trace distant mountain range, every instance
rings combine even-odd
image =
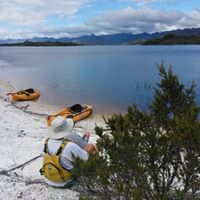
[[[25,41],[36,42],[66,42],[64,43],[72,42],[81,44],[86,45],[114,45],[131,44],[135,44],[144,42],[146,40],[162,37],[167,34],[174,34],[178,36],[200,36],[200,28],[192,28],[190,29],[179,29],[171,31],[160,32],[150,33],[141,33],[137,34],[125,33],[114,34],[106,35],[94,35],[94,34],[71,38],[67,37],[60,38],[46,37],[38,37],[27,39],[12,39],[0,40],[0,44],[4,44],[21,43]]]

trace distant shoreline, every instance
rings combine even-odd
[[[180,36],[173,34],[168,34],[160,38],[150,39],[145,41],[140,44],[144,45],[200,45],[200,36]]]
[[[10,38],[0,39],[0,46],[69,46],[92,45],[139,45],[145,42],[146,41],[154,39],[159,39],[167,35],[171,34],[175,35],[179,37],[189,37],[193,38],[196,37],[200,37],[200,28],[188,28],[184,29],[175,29],[170,31],[166,31],[150,33],[145,32],[137,33],[125,33],[121,32],[113,34],[100,35],[90,34],[81,35],[76,37],[57,37],[59,38],[51,37],[42,37],[22,38]],[[200,44],[193,39],[192,38],[192,42],[179,41],[178,44]],[[38,41],[38,45],[34,44],[35,45],[29,44],[22,44],[25,42],[32,42],[37,43]],[[51,43],[49,44],[43,44],[45,43]]]
[[[17,43],[6,43],[0,44],[0,46],[10,47],[11,45],[11,47],[14,46],[22,46],[24,47],[29,46],[27,47],[31,46],[35,47],[52,46],[83,46],[83,44],[74,42],[39,42],[23,41],[25,42]]]

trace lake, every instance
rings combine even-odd
[[[41,91],[41,100],[63,107],[69,106],[76,103],[87,104],[93,104],[95,112],[102,112],[106,113],[117,112],[124,112],[130,104],[136,104],[142,109],[147,109],[153,97],[155,83],[160,80],[156,63],[160,64],[163,60],[166,67],[172,64],[174,73],[178,75],[181,81],[188,87],[194,79],[197,86],[197,99],[200,104],[200,95],[199,91],[200,81],[200,46],[194,45],[162,46],[140,46],[136,45],[130,46],[122,45],[124,46],[93,46],[59,47],[0,47],[0,79],[9,81],[19,89],[25,89],[30,87],[37,88]]]

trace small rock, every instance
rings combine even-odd
[[[20,199],[21,198],[23,197],[23,192],[18,192],[16,196],[16,197]]]

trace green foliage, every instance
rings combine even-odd
[[[109,132],[102,134],[103,128],[96,128],[97,133],[101,136],[97,145],[99,150],[99,154],[91,155],[86,163],[78,159],[75,164],[73,174],[80,179],[84,188],[91,193],[91,198],[102,199],[163,199],[188,199],[195,199],[200,190],[200,126],[198,118],[199,108],[196,104],[195,99],[195,87],[194,83],[187,89],[179,81],[177,76],[173,74],[171,66],[167,72],[162,64],[158,67],[161,78],[160,82],[155,89],[155,93],[149,112],[140,111],[136,106],[129,106],[128,111],[124,116],[115,114],[111,117],[105,120]]]
[[[174,35],[176,34],[171,33],[169,34],[164,35],[163,39],[169,39],[177,37]]]
[[[189,89],[186,89],[183,84],[180,83],[177,76],[172,74],[172,68],[171,66],[167,72],[166,72],[164,67],[162,63],[159,67],[160,75],[162,79],[157,85],[157,88],[155,89],[155,93],[153,101],[151,106],[153,115],[156,117],[156,121],[159,122],[162,127],[168,128],[172,126],[172,123],[175,123],[175,119],[179,118],[186,117],[188,116],[191,121],[196,121],[199,110],[199,106],[198,108],[195,101],[195,86],[194,82]]]
[[[81,200],[91,200],[91,198],[83,196],[82,196],[78,199]]]
[[[200,44],[200,36],[193,35],[187,36],[182,36],[171,34],[167,34],[162,37],[160,38],[151,39],[147,40],[142,43],[144,45],[168,45],[185,44]]]

